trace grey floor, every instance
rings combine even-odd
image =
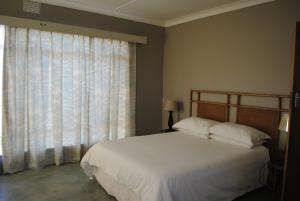
[[[39,170],[30,170],[11,175],[0,176],[0,201],[116,201],[115,199],[107,194],[96,181],[91,181],[86,177],[78,164],[70,164],[58,167],[52,166]],[[266,188],[261,188],[238,199],[235,201],[270,201],[270,193]]]

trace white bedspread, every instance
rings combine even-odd
[[[253,149],[249,149],[212,140],[205,139],[195,136],[190,135],[180,132],[128,138],[120,140],[102,142],[94,145],[86,154],[80,163],[88,176],[92,177],[98,169],[122,185],[126,187],[136,194],[140,201],[230,201],[241,195],[265,184],[266,174],[267,169],[266,165],[269,160],[269,154],[267,149],[262,146]],[[121,195],[117,195],[118,201],[124,201]],[[105,189],[109,192],[114,192],[109,189]]]

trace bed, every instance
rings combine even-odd
[[[265,146],[261,146],[251,149],[247,149],[218,141],[205,139],[190,135],[185,131],[127,138],[119,140],[101,142],[92,146],[82,159],[81,165],[87,175],[91,178],[95,178],[104,189],[119,201],[229,201],[266,184],[268,162],[273,155],[274,146],[277,142],[272,142]],[[236,122],[252,126],[270,134],[274,141],[278,136],[277,128],[281,112],[285,111],[281,106],[274,108],[247,106],[241,104],[241,96],[266,97],[259,94],[251,94],[227,92],[217,92],[227,96],[237,95],[237,103],[231,103],[231,98],[227,98],[227,103],[201,101],[200,94],[208,91],[192,90],[190,102],[196,104],[196,116],[225,122],[229,120],[230,107],[237,107]],[[289,97],[278,95],[274,96],[278,100]],[[197,94],[195,100],[193,93]]]

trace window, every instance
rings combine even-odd
[[[98,38],[89,36],[43,31],[35,29],[20,27],[5,26],[5,51],[3,67],[3,82],[4,92],[3,109],[4,113],[3,138],[4,172],[12,173],[22,170],[26,167],[39,167],[54,163],[58,165],[64,162],[79,161],[83,150],[100,141],[127,137],[134,134],[135,118],[135,45],[125,41]],[[25,151],[29,157],[23,157]]]
[[[3,60],[4,44],[4,26],[2,25],[0,25],[0,157],[2,154],[2,74]]]

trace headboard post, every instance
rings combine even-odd
[[[190,93],[190,109],[189,116],[191,117],[192,116],[193,102],[193,89]]]
[[[227,114],[226,121],[229,121],[230,119],[230,110],[231,98],[231,94],[227,94]]]

